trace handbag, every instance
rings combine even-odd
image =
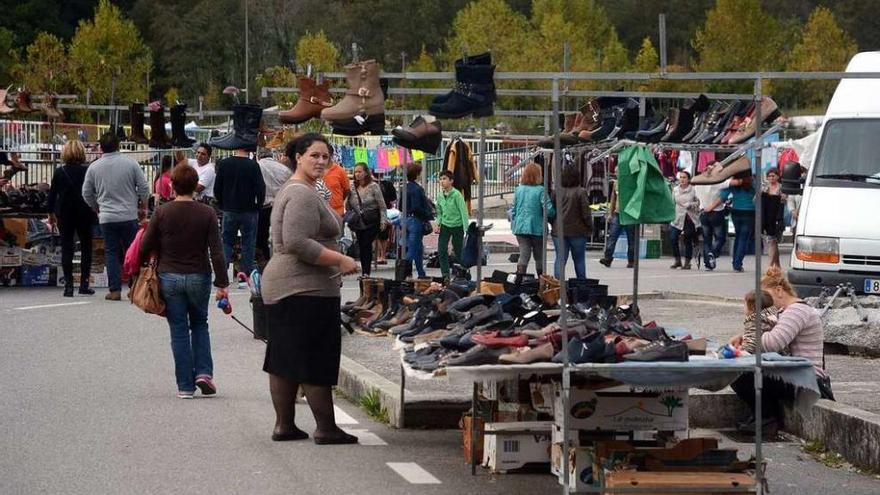
[[[344,220],[352,230],[364,230],[380,224],[380,212],[378,208],[364,208],[360,195],[356,187],[354,187],[358,203],[358,207],[350,209],[345,213]]]
[[[132,287],[128,294],[130,302],[147,313],[161,316],[165,316],[166,308],[164,301],[161,296],[160,283],[157,272],[157,261],[155,257],[152,257],[147,265],[141,267],[139,272],[134,276]]]
[[[422,224],[422,235],[425,236],[431,235],[433,232],[433,227],[430,221],[423,221]]]

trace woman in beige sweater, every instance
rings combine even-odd
[[[341,234],[341,219],[317,193],[315,186],[328,164],[332,153],[329,143],[319,134],[310,133],[299,137],[287,145],[286,153],[295,165],[293,176],[276,196],[271,219],[273,255],[265,269],[262,280],[262,296],[267,306],[270,335],[263,368],[270,376],[270,390],[277,420],[271,439],[277,441],[308,439],[308,435],[295,426],[295,401],[298,388],[302,387],[317,424],[313,437],[316,444],[340,444],[357,443],[357,438],[342,431],[335,423],[332,390],[337,382],[341,351],[340,300],[340,276],[358,272],[356,261],[338,252],[337,241]]]

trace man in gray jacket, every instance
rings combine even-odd
[[[134,160],[119,153],[119,138],[113,133],[108,132],[101,136],[100,145],[103,156],[91,164],[86,172],[82,195],[86,203],[98,213],[100,225],[104,238],[109,291],[104,299],[116,301],[121,300],[121,266],[125,253],[137,233],[139,217],[145,214],[146,202],[150,193],[148,184],[140,165]]]

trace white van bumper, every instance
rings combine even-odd
[[[818,296],[825,287],[834,287],[845,282],[851,284],[858,294],[864,294],[865,282],[866,279],[880,279],[880,271],[876,272],[843,273],[834,271],[830,271],[792,268],[787,271],[788,279],[800,297]]]

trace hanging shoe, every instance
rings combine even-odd
[[[15,99],[16,109],[20,112],[26,113],[30,113],[34,111],[31,95],[29,91],[25,90],[19,90],[17,94]]]
[[[54,94],[47,94],[41,107],[42,110],[49,121],[61,121],[65,115],[58,107],[58,95]]]
[[[351,64],[345,67],[347,83],[349,88],[342,100],[330,108],[324,108],[321,112],[321,118],[328,121],[335,122],[348,121],[357,115],[370,116],[382,115],[384,121],[384,96],[379,78],[379,66],[375,60],[367,60],[367,61]]]
[[[408,126],[397,126],[392,131],[394,143],[405,148],[419,150],[431,154],[436,155],[439,149],[442,139],[442,128],[440,123],[434,116],[427,115],[416,117]]]
[[[738,174],[751,171],[751,162],[747,156],[743,155],[724,166],[717,162],[711,165],[702,173],[692,178],[691,183],[695,185],[710,185],[720,183]]]
[[[755,117],[756,112],[753,110],[751,114],[747,117],[738,130],[733,134],[729,140],[729,144],[738,144],[743,142],[754,136],[757,128],[757,123]],[[770,97],[764,97],[761,101],[760,107],[762,119],[762,123],[772,122],[781,116],[776,103]]]
[[[220,149],[231,150],[243,149],[249,151],[256,151],[257,145],[257,137],[260,127],[263,109],[258,105],[252,104],[238,104],[233,107],[233,131],[219,137],[213,138],[208,143]]]
[[[324,80],[322,83],[318,84],[315,79],[308,77],[300,77],[298,81],[299,93],[299,97],[296,103],[292,109],[285,111],[279,112],[278,116],[279,120],[282,124],[300,124],[314,118],[320,118],[322,110],[329,108],[333,105],[329,90],[329,80]]]
[[[469,115],[476,117],[486,117],[494,114],[493,106],[496,98],[494,79],[495,66],[490,64],[480,65],[469,65],[456,66],[456,84],[451,92],[434,99],[429,109],[429,113],[439,118],[462,118]]]
[[[365,117],[358,115],[348,120],[336,122],[331,121],[332,133],[347,136],[357,136],[366,134],[375,135],[385,135],[385,121],[384,114],[379,114]]]
[[[130,118],[131,130],[129,140],[137,144],[148,144],[149,140],[145,137],[144,130],[144,103],[132,103],[130,107]]]
[[[113,126],[111,127],[111,131],[116,135],[120,142],[128,141],[128,137],[125,134],[124,126],[120,125],[118,126]]]
[[[161,103],[152,102],[150,112],[150,123],[151,135],[149,141],[149,147],[156,149],[168,149],[173,146],[166,132],[164,110]]]
[[[9,93],[11,86],[4,89],[0,89],[0,114],[6,114],[14,112],[16,108],[7,105],[7,97]]]
[[[188,137],[185,132],[186,118],[186,114],[187,104],[177,104],[171,108],[170,116],[172,132],[171,141],[174,147],[181,148],[191,148],[195,142],[195,140]]]

